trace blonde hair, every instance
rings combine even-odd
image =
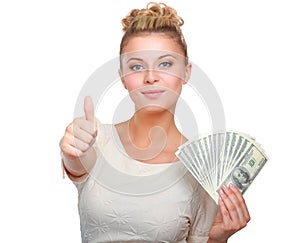
[[[181,29],[181,27],[184,23],[183,19],[179,16],[177,14],[176,10],[170,7],[163,3],[157,3],[151,2],[147,4],[146,9],[133,9],[126,17],[122,19],[123,30],[124,34],[120,46],[120,55],[122,52],[124,47],[127,43],[131,37],[144,34],[153,33],[161,33],[165,34],[177,42],[181,48],[186,58],[188,57],[187,52],[187,46],[183,35]]]

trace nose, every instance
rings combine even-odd
[[[149,69],[150,70],[148,70],[145,72],[144,83],[148,84],[152,84],[157,82],[161,79],[160,78],[157,71]]]

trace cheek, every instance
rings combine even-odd
[[[125,86],[128,91],[132,91],[138,88],[140,88],[143,83],[143,79],[141,78],[144,78],[140,75],[128,75],[124,77],[123,76],[123,81]]]
[[[180,93],[181,93],[183,82],[183,80],[179,78],[172,77],[171,79],[170,76],[168,80],[167,78],[165,83],[168,88],[174,91],[179,94]]]
[[[173,91],[180,95],[182,91],[182,82],[176,82],[178,83],[174,84],[173,90],[175,90]]]

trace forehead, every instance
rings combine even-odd
[[[134,61],[136,61],[151,62],[168,60],[173,62],[180,63],[184,64],[185,58],[181,55],[175,52],[172,52],[164,50],[140,50],[142,51],[128,52],[127,52],[121,55],[121,61],[126,63]]]
[[[131,37],[128,41],[124,47],[122,54],[137,52],[142,53],[140,52],[146,51],[150,52],[148,51],[154,50],[152,51],[158,52],[173,53],[179,55],[183,55],[183,52],[178,43],[173,39],[167,35],[162,33],[150,33],[148,34],[140,35]]]
[[[182,50],[176,41],[166,35],[154,33],[145,35],[132,37],[125,46],[121,55],[121,60],[125,62],[134,59],[150,60],[160,59],[164,57],[173,59],[184,62],[185,58],[183,54]]]

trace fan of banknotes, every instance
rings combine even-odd
[[[187,142],[178,148],[176,155],[185,166],[215,201],[217,204],[218,200],[218,191],[224,184],[229,185],[230,183],[235,185],[240,190],[243,195],[263,167],[268,159],[262,147],[257,143],[253,137],[243,133],[231,131],[225,131],[227,132],[213,133]]]

